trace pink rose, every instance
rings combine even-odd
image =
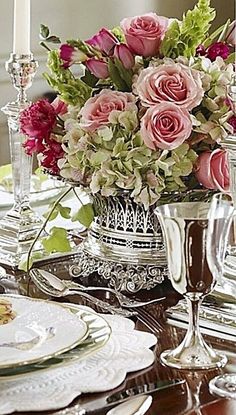
[[[82,128],[86,131],[93,132],[100,127],[108,124],[110,115],[114,110],[118,111],[122,111],[129,110],[133,108],[136,108],[135,103],[135,97],[130,93],[121,92],[109,90],[102,90],[101,92],[93,97],[89,98],[80,112],[81,118],[80,124]]]
[[[149,107],[162,102],[172,102],[179,106],[188,110],[191,110],[200,104],[204,95],[204,92],[199,71],[197,71],[179,63],[168,64],[170,63],[153,67],[149,67],[141,71],[136,83],[135,88],[143,106]]]
[[[160,149],[164,149],[171,150],[176,148],[180,145],[190,136],[192,129],[192,123],[188,110],[179,108],[176,104],[171,103],[161,103],[157,105],[149,108],[141,120],[141,135],[146,145],[153,150]]]
[[[206,151],[200,154],[197,160],[196,169],[195,174],[198,181],[205,187],[209,189],[217,189],[221,191],[226,191],[229,187],[229,169],[227,155],[226,151],[222,149],[217,149],[213,151]]]
[[[35,103],[31,104],[30,106],[23,110],[20,116],[20,124],[21,132],[31,138],[44,139],[48,139],[53,129],[56,124],[57,116],[56,112],[54,108],[48,101],[44,99],[45,100],[40,100]]]
[[[154,13],[148,13],[141,16],[132,17],[123,19],[120,24],[123,31],[125,35],[126,41],[131,50],[134,54],[146,57],[149,57],[158,55],[159,50],[161,42],[163,39],[169,23],[169,19],[164,17],[158,16]]]

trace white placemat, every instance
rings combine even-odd
[[[127,373],[143,369],[151,365],[154,360],[154,354],[150,349],[157,341],[156,337],[152,334],[135,330],[135,326],[133,322],[120,316],[108,315],[103,315],[111,326],[112,330],[112,334],[107,344],[102,349],[92,356],[75,364],[70,364],[64,367],[53,369],[43,372],[37,372],[30,374],[26,377],[15,380],[0,380],[0,415],[10,414],[15,411],[27,412],[28,411],[42,411],[58,409],[67,406],[78,396],[82,393],[97,392],[103,392],[114,388],[120,385],[124,380]]]

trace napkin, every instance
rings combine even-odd
[[[102,315],[108,322],[112,330],[111,336],[105,346],[93,355],[80,361],[71,363],[61,367],[53,368],[43,371],[33,372],[21,377],[14,379],[0,380],[0,415],[5,415],[17,411],[23,412],[30,411],[43,411],[59,409],[68,405],[78,396],[82,393],[86,393],[103,392],[114,388],[120,385],[124,380],[127,373],[143,369],[151,365],[154,361],[155,356],[153,352],[150,348],[156,344],[157,340],[155,336],[149,333],[135,330],[135,326],[134,322],[121,316],[113,315]]]

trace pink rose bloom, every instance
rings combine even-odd
[[[125,35],[126,41],[129,47],[134,54],[139,55],[145,57],[157,56],[159,51],[160,45],[165,35],[170,20],[164,17],[158,16],[154,13],[148,13],[141,16],[126,18],[121,21],[120,25]]]
[[[223,60],[227,59],[230,53],[230,48],[226,43],[220,42],[216,42],[207,48],[206,55],[211,61],[214,61],[219,55]]]
[[[209,189],[217,189],[221,191],[226,191],[229,187],[229,169],[227,155],[226,151],[222,149],[217,149],[213,151],[206,151],[200,154],[197,161],[195,174],[198,181],[205,187]]]
[[[53,106],[45,99],[36,102],[30,105],[30,106],[23,110],[20,116],[20,126],[21,132],[31,138],[44,139],[48,139],[53,129],[56,124],[57,115],[55,110]]]
[[[110,115],[114,110],[119,111],[124,111],[136,108],[135,103],[135,97],[130,93],[121,92],[109,90],[102,90],[101,92],[93,97],[89,98],[80,112],[81,117],[80,126],[86,131],[93,132],[100,127],[108,124]]]
[[[182,109],[173,103],[164,102],[149,108],[141,120],[141,135],[146,145],[150,148],[154,150],[158,149],[169,150],[175,149],[185,141],[190,136],[192,129],[192,122],[189,113],[186,109]]]
[[[162,102],[172,102],[181,107],[190,111],[192,109],[200,104],[204,95],[200,74],[199,72],[184,65],[179,63],[168,64],[163,64],[156,67],[149,67],[141,71],[136,83],[135,88],[143,106],[149,107]]]

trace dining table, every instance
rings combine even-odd
[[[174,379],[183,379],[182,383],[151,393],[153,399],[152,404],[145,415],[236,415],[236,400],[221,398],[210,393],[208,385],[210,380],[218,374],[230,372],[236,372],[236,341],[221,338],[212,330],[211,335],[204,335],[206,341],[216,349],[222,351],[227,355],[228,363],[223,369],[207,370],[177,370],[163,365],[160,361],[160,355],[163,350],[176,347],[180,342],[185,333],[185,329],[173,325],[168,322],[166,316],[166,309],[177,304],[181,297],[172,287],[169,279],[149,290],[143,290],[131,295],[137,299],[142,300],[165,297],[165,299],[154,304],[150,304],[137,311],[137,315],[131,318],[135,321],[136,329],[151,332],[157,337],[157,342],[153,349],[155,356],[155,362],[146,369],[128,374],[124,382],[111,392],[123,392],[130,389]],[[72,295],[68,297],[59,299],[51,298],[40,292],[26,273],[10,268],[6,268],[7,273],[6,277],[0,280],[0,292],[27,295],[32,297],[79,304],[93,306],[91,303],[78,295]],[[73,255],[48,259],[36,264],[37,268],[45,269],[64,279],[71,279],[69,272],[69,266],[76,263],[77,253]],[[77,403],[87,404],[103,394],[84,394],[75,399],[68,407],[67,415],[74,414],[73,409]],[[102,285],[109,283],[103,280],[95,273],[87,277],[82,277],[80,281],[85,285]],[[95,295],[108,302],[115,303],[115,297],[107,291],[96,291]],[[105,415],[109,409],[105,407],[90,413],[96,415]],[[58,411],[47,411],[40,414],[54,414]],[[26,412],[30,415],[34,413]]]

